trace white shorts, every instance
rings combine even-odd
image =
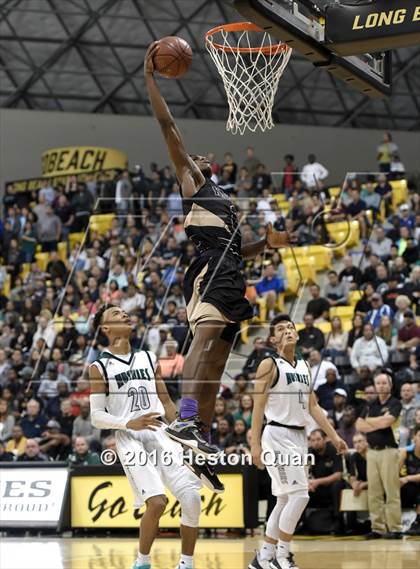
[[[170,439],[164,432],[164,428],[155,431],[147,430],[138,431],[126,430],[117,430],[115,435],[117,452],[122,465],[132,488],[135,498],[134,507],[141,507],[150,496],[165,495],[165,487],[178,499],[184,491],[198,491],[201,487],[201,482],[187,467],[183,465],[181,445]]]
[[[308,468],[305,464],[308,449],[305,429],[301,430],[290,429],[285,427],[281,427],[268,425],[264,429],[261,442],[263,451],[263,458],[272,482],[272,495],[277,496],[293,493],[297,491],[308,491]],[[275,461],[275,465],[270,465],[271,461]]]

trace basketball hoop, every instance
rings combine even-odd
[[[292,49],[284,43],[273,43],[272,39],[268,33],[251,22],[241,22],[219,26],[207,31],[205,40],[207,48],[222,78],[226,92],[230,109],[226,129],[234,134],[244,134],[246,128],[254,132],[259,128],[264,131],[273,127],[272,109],[280,78],[284,71],[290,58]]]

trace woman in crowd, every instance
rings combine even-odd
[[[8,405],[8,401],[5,399],[0,399],[0,441],[7,441],[12,435],[13,428],[15,424],[15,419],[13,415],[10,411]]]
[[[390,351],[395,351],[397,345],[398,333],[396,329],[392,324],[390,317],[387,315],[382,316],[379,328],[376,334],[380,337],[385,341],[387,346]]]
[[[364,322],[363,318],[360,314],[356,313],[353,318],[352,323],[352,328],[348,335],[347,347],[349,351],[352,348],[355,341],[363,335],[363,328]]]
[[[331,332],[325,335],[326,339],[325,343],[326,349],[324,355],[331,357],[340,356],[345,355],[347,344],[348,346],[348,333],[343,330],[341,319],[337,316],[332,318],[331,323]]]
[[[247,428],[251,427],[252,418],[253,402],[253,397],[249,394],[245,393],[240,396],[239,410],[232,415],[235,421],[240,419],[244,421]]]
[[[241,449],[247,444],[246,436],[247,426],[243,419],[236,419],[233,428],[233,432],[229,434],[226,438],[224,445],[226,454],[230,454],[234,453],[238,454],[241,453]]]

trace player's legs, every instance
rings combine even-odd
[[[219,453],[219,449],[208,442],[204,430],[209,429],[221,377],[229,355],[231,346],[237,330],[237,324],[212,320],[206,320],[196,325],[193,340],[184,363],[182,387],[182,396],[180,408],[180,419],[172,423],[167,429],[167,433],[175,440],[206,456]],[[199,414],[205,425],[198,421]]]
[[[205,382],[203,382],[202,388],[198,399],[200,418],[205,423],[204,432],[209,432],[214,413],[215,403],[220,387],[220,382],[228,360],[232,347],[232,343],[223,337],[224,329],[219,337],[214,342],[212,353],[207,370]]]
[[[254,559],[249,565],[249,569],[269,569],[269,563],[276,557],[276,546],[280,536],[279,523],[281,513],[287,502],[287,495],[277,496],[276,506],[273,509],[268,519],[263,542]]]
[[[134,507],[139,507],[145,503],[146,511],[142,518],[139,531],[139,548],[138,557],[132,569],[150,569],[150,550],[157,533],[160,518],[165,510],[167,500],[164,487],[157,468],[147,456],[148,450],[144,442],[149,432],[141,432],[134,434],[124,431],[116,431],[116,446],[118,455],[135,497]]]
[[[264,431],[262,439],[262,447],[265,452],[265,461],[274,460],[275,464],[267,464],[267,469],[272,481],[272,490],[278,501],[270,519],[271,523],[266,533],[271,539],[267,542],[272,544],[277,537],[278,539],[275,559],[268,564],[269,569],[288,569],[296,566],[290,551],[290,543],[297,525],[309,500],[307,470],[305,466],[307,447],[305,432],[280,427],[268,426]],[[300,457],[299,463],[295,464],[291,457]],[[272,552],[272,548],[267,545],[266,549]],[[277,520],[277,529],[273,526]],[[264,565],[260,564],[261,569],[265,569]],[[255,569],[260,569],[257,565]]]
[[[146,510],[142,518],[140,526],[139,551],[137,559],[133,569],[149,569],[151,565],[150,553],[152,545],[156,537],[158,531],[160,519],[164,512],[167,502],[167,497],[163,494],[163,495],[154,496],[146,500]]]
[[[167,489],[176,497],[180,504],[181,508],[181,538],[182,542],[181,557],[178,567],[180,569],[192,569],[194,549],[198,535],[199,523],[199,519],[201,511],[201,498],[199,492],[201,484],[197,478],[183,465],[179,455],[182,451],[181,446],[168,438],[163,432],[157,432],[154,436],[153,444],[157,451],[158,458],[164,450],[175,458],[168,466],[162,461],[158,462],[158,470],[161,478]]]

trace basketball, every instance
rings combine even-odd
[[[182,76],[187,72],[191,65],[192,61],[192,50],[189,44],[182,38],[175,36],[168,36],[159,40],[159,48],[154,58],[155,67],[159,74],[167,78],[177,78]]]

